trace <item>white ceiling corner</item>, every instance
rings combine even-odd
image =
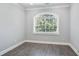
[[[20,6],[21,4],[24,8],[25,9],[33,9],[38,8],[36,9],[40,8],[53,7],[57,6],[55,7],[60,6],[70,6],[70,3],[20,3]]]

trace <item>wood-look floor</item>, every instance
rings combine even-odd
[[[31,43],[26,43],[28,42],[25,43],[18,47],[14,49],[3,55],[4,56],[77,56],[77,55],[69,46],[61,45],[45,44]]]

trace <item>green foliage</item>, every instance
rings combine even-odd
[[[42,17],[39,17],[37,20],[36,26],[37,24],[36,29],[36,31],[39,32],[55,32],[57,28],[56,21],[56,19],[54,18],[49,18],[51,19],[46,18],[46,19]]]

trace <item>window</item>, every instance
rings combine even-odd
[[[40,14],[39,14],[34,17],[34,27],[33,27],[34,29],[34,33],[52,33],[56,34],[60,31],[59,30],[58,22],[59,24],[58,20],[59,22],[58,16],[52,13],[42,13]]]

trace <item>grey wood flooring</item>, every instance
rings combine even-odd
[[[35,43],[31,43],[25,42],[27,43],[24,43],[18,47],[14,49],[3,55],[4,56],[77,56],[77,55],[69,46],[65,45],[61,45],[47,44],[43,44]]]

